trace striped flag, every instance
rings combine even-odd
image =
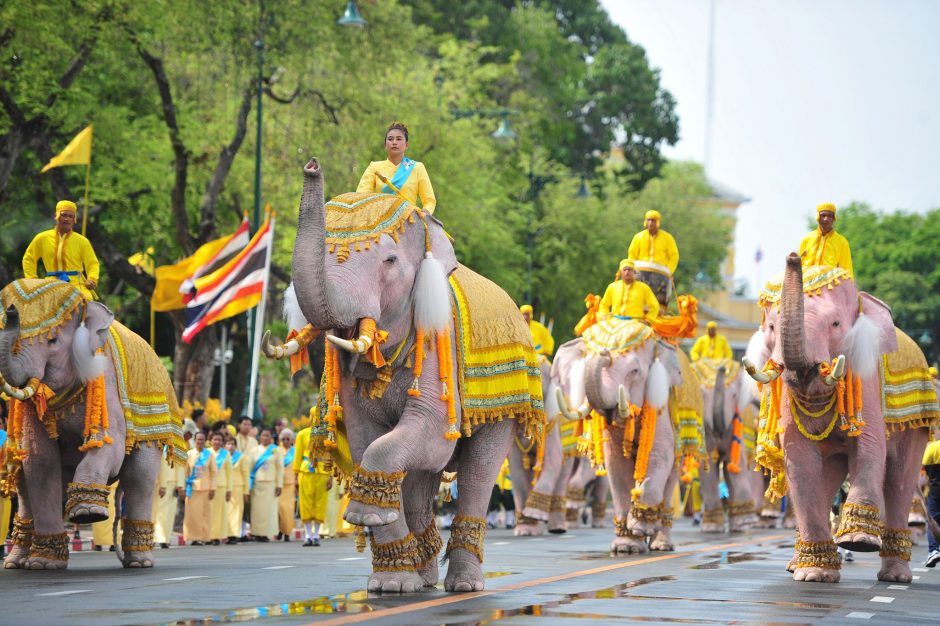
[[[233,258],[218,269],[195,279],[193,283],[194,291],[186,306],[186,326],[182,334],[183,341],[189,343],[205,327],[248,310],[260,302],[266,285],[273,239],[274,221],[270,215],[247,245]]]
[[[249,222],[246,214],[236,231],[223,240],[217,240],[218,250],[207,260],[197,267],[193,274],[184,280],[179,288],[184,303],[188,303],[196,293],[195,281],[201,277],[217,270],[229,259],[247,246],[250,240],[249,233]]]

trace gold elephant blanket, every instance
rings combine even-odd
[[[683,384],[670,390],[670,411],[676,436],[676,462],[680,463],[683,457],[690,456],[699,461],[707,461],[708,456],[705,443],[703,413],[704,415],[704,402],[698,378],[687,355],[681,350],[677,349]]]
[[[909,337],[899,329],[895,328],[898,346],[897,351],[882,356],[881,373],[883,384],[883,405],[887,432],[909,428],[927,427],[940,420],[940,409],[935,388],[927,366],[926,360],[919,346]]]
[[[528,329],[516,306],[505,292],[494,283],[461,264],[449,277],[458,347],[458,365],[463,434],[469,437],[473,425],[513,418],[519,422],[527,435],[541,438],[545,424],[540,368]]]
[[[727,387],[734,383],[741,369],[741,363],[732,359],[714,359],[702,358],[691,364],[703,386],[710,389],[715,386],[718,371],[721,367],[725,367],[725,386]]]

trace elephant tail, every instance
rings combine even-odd
[[[119,539],[119,527],[121,516],[121,504],[123,496],[123,485],[119,482],[114,496],[115,508],[115,513],[112,525],[112,544],[115,548],[115,553],[119,561],[123,564],[124,560],[124,553],[123,548]]]

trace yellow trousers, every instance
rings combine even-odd
[[[115,493],[118,485],[117,481],[110,486],[110,492],[108,498],[108,519],[98,522],[92,524],[93,541],[95,545],[108,547],[114,544],[113,533],[113,527],[115,515]],[[120,527],[118,530],[118,540],[120,540],[121,532]]]

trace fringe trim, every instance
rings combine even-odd
[[[729,503],[729,516],[733,518],[752,514],[755,512],[754,508],[754,504],[752,500],[746,500],[742,501],[734,501]]]
[[[83,484],[71,482],[68,485],[66,494],[67,498],[65,509],[67,514],[80,504],[84,504],[101,506],[106,509],[108,508],[108,500],[110,493],[110,489],[107,485],[101,484]]]
[[[592,503],[591,510],[592,508],[592,517],[597,518],[603,517],[606,515],[607,505],[606,499],[602,501],[596,500]]]
[[[547,512],[551,510],[552,502],[552,496],[540,493],[533,490],[529,494],[525,503],[525,509],[530,507],[539,510]]]
[[[566,510],[566,496],[552,496],[550,505],[549,512],[562,512]]]
[[[23,518],[16,514],[14,518],[14,523],[11,535],[13,545],[21,546],[28,549],[31,545],[33,541],[34,531],[34,520],[30,518]]]
[[[724,525],[725,521],[725,512],[723,508],[716,508],[714,509],[706,509],[703,511],[702,524],[709,524]]]
[[[579,517],[579,512],[577,508],[566,508],[565,518],[566,522],[577,522]]]
[[[443,541],[439,531],[433,519],[427,529],[415,537],[417,559],[416,568],[420,569],[426,566],[437,558],[443,546]]]
[[[405,538],[385,544],[377,544],[373,535],[371,539],[373,571],[414,571],[419,560],[418,546],[413,534],[409,533]]]
[[[646,506],[634,501],[631,512],[632,516],[639,522],[655,523],[661,518],[662,510],[662,504],[654,506]]]
[[[841,512],[841,522],[836,534],[837,539],[847,534],[859,532],[865,533],[880,537],[882,533],[883,524],[880,510],[876,507],[850,502],[846,502],[843,506]]]
[[[806,542],[801,540],[797,540],[795,548],[797,558],[795,568],[815,567],[840,570],[841,568],[841,560],[835,542],[832,540],[817,542]]]
[[[350,499],[368,505],[372,505],[388,509],[398,509],[400,505],[402,483],[405,477],[405,472],[388,473],[379,471],[372,472],[356,466],[349,487]]]
[[[632,533],[628,530],[628,517],[623,518],[615,516],[613,520],[615,529],[615,536],[620,537],[633,537]]]
[[[911,530],[905,528],[901,529],[895,528],[885,528],[882,532],[882,548],[878,555],[884,558],[889,557],[898,558],[905,561],[910,561],[912,552],[912,535]]]
[[[448,555],[457,548],[461,548],[476,556],[480,563],[483,564],[483,548],[486,529],[486,523],[484,519],[458,515],[454,518],[451,528],[451,532],[446,551]]]
[[[147,552],[152,551],[154,543],[154,523],[148,520],[136,520],[124,518],[123,524],[122,548],[124,552]]]
[[[46,535],[33,534],[32,541],[29,553],[29,558],[44,558],[52,560],[64,561],[68,561],[69,557],[68,542],[68,534],[65,532]]]

